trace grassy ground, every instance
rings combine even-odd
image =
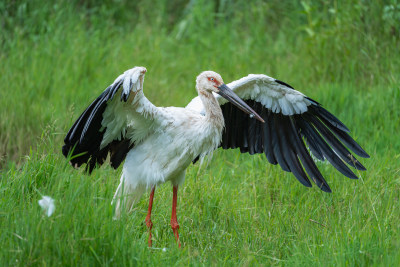
[[[372,4],[361,1],[306,1],[299,3],[223,1],[177,1],[171,4],[160,2],[105,1],[101,7],[90,1],[60,1],[53,3],[13,1],[1,3],[0,76],[0,192],[0,265],[163,265],[257,265],[373,265],[394,266],[400,263],[400,209],[399,205],[400,189],[400,101],[399,78],[400,68],[398,19],[400,8],[395,1],[376,1]],[[133,212],[118,221],[112,220],[111,199],[118,183],[120,172],[104,166],[89,176],[70,167],[60,153],[63,136],[81,111],[123,71],[136,65],[147,66],[145,93],[154,104],[166,106],[183,106],[195,96],[194,79],[199,72],[210,69],[220,72],[226,82],[253,73],[264,73],[287,82],[299,90],[318,101],[335,114],[352,130],[352,136],[371,154],[371,159],[362,160],[368,171],[358,173],[360,180],[348,180],[326,164],[318,163],[332,189],[332,194],[305,188],[290,174],[268,164],[264,156],[240,155],[239,151],[216,151],[209,167],[199,169],[198,164],[189,167],[184,187],[179,190],[178,217],[183,248],[177,249],[169,224],[172,195],[170,184],[157,188],[153,213],[154,249],[147,249],[147,230],[143,223],[147,207],[147,194]],[[37,203],[43,194],[51,196],[56,200],[56,213],[49,218],[44,215]]]

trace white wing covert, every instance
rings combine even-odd
[[[221,106],[225,122],[225,128],[223,132],[221,145],[222,149],[239,148],[242,153],[264,153],[271,164],[279,164],[284,171],[292,172],[303,185],[311,187],[309,176],[321,190],[328,192],[332,191],[320,172],[310,154],[319,160],[323,161],[327,159],[336,169],[346,176],[353,179],[358,179],[347,165],[359,170],[365,170],[365,168],[346,147],[356,154],[365,158],[370,157],[349,134],[349,130],[343,123],[314,100],[295,90],[288,84],[265,75],[257,74],[251,74],[246,77],[242,78],[227,85],[255,111],[262,117],[265,123],[260,122],[244,113],[222,97],[215,95]],[[195,98],[187,107],[204,114],[204,109],[199,98]]]
[[[65,156],[70,156],[70,162],[74,167],[78,167],[87,162],[86,168],[90,173],[97,164],[102,165],[110,153],[110,162],[112,167],[117,168],[125,158],[130,149],[139,141],[146,136],[163,121],[165,115],[163,111],[152,104],[143,94],[143,88],[144,74],[147,70],[141,67],[137,67],[124,72],[84,111],[73,125],[65,137],[62,151]]]

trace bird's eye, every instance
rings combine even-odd
[[[210,81],[214,81],[214,78],[210,77],[212,78],[209,78]]]

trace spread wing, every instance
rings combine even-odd
[[[117,168],[125,158],[130,149],[139,141],[146,136],[163,121],[165,115],[163,110],[153,105],[143,94],[143,88],[144,74],[147,70],[142,67],[136,67],[126,71],[121,75],[95,100],[90,104],[73,125],[66,135],[62,149],[63,156],[70,158],[71,166],[78,167],[87,162],[86,169],[91,172],[95,166],[103,164],[109,153],[110,155],[110,162],[113,168]]]
[[[365,158],[370,157],[349,134],[349,129],[337,118],[325,109],[317,102],[295,90],[288,84],[265,75],[251,75],[233,82],[227,85],[263,118],[265,123],[260,122],[250,117],[218,95],[216,97],[221,106],[225,121],[225,129],[223,133],[221,145],[222,149],[239,148],[242,153],[264,153],[271,164],[279,164],[284,171],[292,172],[303,185],[311,187],[310,177],[321,190],[331,193],[331,189],[318,169],[311,155],[322,161],[328,160],[336,169],[349,178],[358,179],[349,167],[350,166],[358,170],[366,170],[364,166],[360,163],[352,153]],[[188,107],[204,113],[200,99],[194,98]]]

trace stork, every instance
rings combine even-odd
[[[176,240],[180,248],[176,210],[178,189],[184,182],[186,169],[192,162],[201,161],[219,147],[226,149],[240,148],[241,153],[257,154],[264,153],[270,164],[279,164],[284,171],[293,173],[300,183],[307,187],[312,187],[311,180],[323,191],[332,192],[315,163],[313,157],[322,161],[328,160],[336,169],[346,176],[353,179],[358,178],[347,165],[359,170],[367,170],[346,147],[359,156],[366,158],[370,157],[353,138],[348,134],[349,130],[343,123],[314,100],[295,90],[289,85],[281,81],[262,74],[257,75],[251,74],[226,85],[218,73],[211,71],[204,71],[196,78],[196,87],[198,94],[185,108],[171,107],[156,107],[143,94],[144,77],[147,70],[143,67],[135,67],[123,73],[82,113],[66,135],[62,151],[72,165],[76,168],[86,163],[86,169],[90,174],[95,167],[104,163],[108,157],[112,167],[116,169],[125,160],[119,185],[111,202],[115,207],[115,217],[119,217],[123,209],[130,210],[146,190],[151,190],[147,216],[145,220],[149,233],[148,245],[152,246],[152,228],[151,213],[156,186],[168,181],[172,182],[173,192],[171,226]]]

